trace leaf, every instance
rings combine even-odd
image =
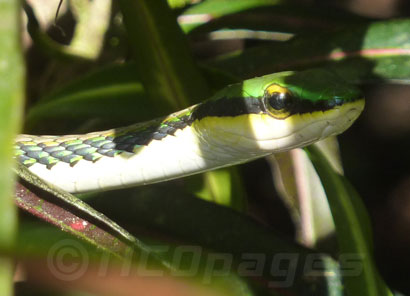
[[[22,108],[22,103],[25,91],[24,78],[24,63],[20,41],[21,36],[20,33],[20,11],[21,7],[19,1],[7,0],[1,2],[0,9],[0,16],[2,20],[0,28],[0,141],[0,248],[9,251],[13,249],[17,230],[17,215],[15,207],[13,203],[13,190],[14,176],[11,168],[14,163],[12,159],[13,155],[12,150],[14,139],[20,124]],[[0,289],[3,295],[13,295],[13,284],[14,264],[10,258],[3,257],[4,252],[0,258]]]
[[[100,234],[101,230],[94,225],[90,226],[92,231],[88,232],[85,225],[93,222],[87,221],[78,217],[69,211],[77,210],[87,215],[99,223],[101,223],[108,228],[119,237],[126,241],[129,245],[137,249],[142,252],[149,252],[149,249],[144,246],[138,239],[134,237],[127,231],[111,220],[103,214],[95,210],[79,198],[48,183],[29,171],[24,165],[18,164],[16,172],[23,180],[35,186],[33,189],[24,185],[17,186],[16,198],[19,206],[44,220],[60,227],[64,230],[97,246],[102,249],[110,250],[113,239],[108,238],[108,243],[104,236]],[[67,210],[63,207],[55,206],[41,197],[43,195],[47,195],[47,193],[52,195],[58,200],[63,203]],[[125,252],[121,246],[119,255]],[[33,190],[40,190],[40,194],[33,192]]]
[[[178,19],[179,23],[186,34],[199,26],[224,16],[230,15],[235,13],[254,8],[264,6],[276,5],[282,2],[281,0],[237,0],[233,1],[225,0],[208,0],[202,2],[187,9]]]
[[[98,1],[98,4],[82,0],[75,0],[70,3],[72,12],[76,20],[76,25],[70,45],[62,45],[56,42],[45,33],[41,29],[32,8],[28,3],[24,3],[24,7],[28,20],[28,31],[34,42],[42,49],[44,53],[48,54],[62,60],[68,60],[88,62],[96,59],[100,54],[104,41],[104,36],[108,27],[110,19],[111,2],[107,0]]]
[[[234,34],[236,29],[243,29],[242,33],[252,33],[252,31],[263,31],[260,33],[272,33],[276,32],[287,33],[308,33],[314,31],[333,31],[337,28],[346,24],[346,23],[353,24],[363,23],[366,19],[348,13],[342,10],[333,8],[329,6],[322,7],[318,6],[306,5],[299,3],[295,5],[283,0],[237,0],[233,2],[228,0],[207,0],[194,5],[187,9],[179,16],[178,20],[185,33],[189,33],[190,37],[218,30],[230,29],[230,35]],[[258,39],[257,34],[255,34],[255,39]]]
[[[204,185],[198,191],[193,191],[195,195],[205,200],[211,201],[221,205],[227,206],[237,210],[237,211],[244,212],[247,206],[246,203],[246,198],[245,189],[243,186],[237,169],[230,167],[232,168],[222,168],[209,173],[204,174]],[[198,179],[194,177],[190,179]]]
[[[25,221],[19,234],[17,247],[14,251],[19,257],[31,282],[40,283],[44,287],[56,288],[73,293],[75,291],[94,292],[104,296],[108,293],[115,295],[130,295],[130,289],[135,293],[154,295],[164,295],[164,290],[171,295],[238,296],[252,296],[253,294],[249,287],[229,271],[222,276],[216,276],[205,274],[199,268],[197,274],[185,277],[183,271],[174,270],[168,271],[148,262],[146,256],[133,251],[128,251],[126,259],[119,259],[106,252],[55,228],[47,225]],[[163,255],[168,250],[172,253],[172,246],[158,242],[152,242],[149,248],[155,251],[158,256]],[[207,282],[201,282],[201,275],[205,278]],[[174,264],[175,260],[169,260],[169,264]]]
[[[82,217],[78,214],[74,214],[72,209],[65,204],[65,208],[57,203],[53,203],[41,197],[35,193],[36,189],[35,188],[29,189],[30,186],[19,184],[16,185],[16,204],[22,209],[28,212],[42,220],[56,226],[61,230],[70,233],[75,236],[84,240],[100,249],[120,258],[125,257],[130,247],[116,237],[105,231],[96,225],[92,220]],[[44,192],[41,193],[44,197]]]
[[[393,295],[381,278],[375,266],[373,259],[369,218],[364,206],[361,204],[359,196],[345,178],[333,171],[327,160],[324,158],[316,147],[312,145],[306,148],[310,158],[320,177],[328,198],[329,204],[335,224],[340,254],[344,259],[340,261],[343,280],[347,291],[349,295]],[[352,264],[356,264],[352,270]]]
[[[80,124],[88,120],[97,120],[100,122],[92,128],[102,129],[152,119],[155,114],[164,115],[159,113],[152,102],[147,97],[142,86],[138,81],[134,63],[127,64],[113,64],[99,69],[75,80],[64,87],[54,91],[44,98],[29,110],[26,120],[26,130],[37,130],[37,132],[53,133],[49,123],[51,121],[55,123],[54,128],[61,126],[66,130],[58,130],[55,132],[69,132],[71,128],[76,127]],[[45,124],[48,130],[43,131],[37,129]],[[67,126],[67,122],[71,122],[71,126]]]
[[[248,282],[257,288],[263,291],[280,295],[299,295],[303,292],[307,295],[326,295],[328,280],[336,284],[338,280],[332,277],[328,279],[322,276],[324,269],[326,274],[336,274],[338,265],[332,258],[295,244],[247,216],[231,209],[201,200],[188,193],[184,181],[178,187],[173,182],[146,186],[140,188],[101,193],[89,202],[96,208],[106,213],[121,224],[133,225],[137,229],[149,230],[158,236],[176,240],[180,246],[193,246],[210,249],[215,254],[227,254],[233,258],[233,269]]]
[[[268,73],[287,70],[304,69],[319,66],[326,66],[331,68],[346,80],[354,83],[373,82],[380,80],[405,83],[409,83],[410,70],[410,37],[407,33],[410,29],[410,20],[404,19],[369,23],[364,25],[348,26],[344,29],[337,32],[327,33],[321,33],[306,36],[302,35],[287,42],[283,43],[252,48],[241,53],[220,58],[209,64],[243,78],[251,77]]]
[[[297,241],[306,246],[331,253],[334,246],[334,238],[335,229],[324,189],[316,172],[311,162],[303,149],[295,149],[288,152],[278,153],[267,157],[267,161],[272,166],[274,182],[279,195],[287,206],[289,210],[297,231]],[[339,173],[343,173],[338,144],[336,137],[330,137],[315,143],[331,164],[334,169]]]
[[[268,157],[268,161],[272,168],[275,184],[279,194],[289,209],[291,216],[297,230],[297,241],[308,247],[322,250],[327,250],[326,245],[333,242],[329,240],[334,234],[334,226],[327,201],[325,193],[318,177],[312,165],[307,156],[302,149],[295,149],[288,152],[280,153]]]
[[[62,230],[71,234],[76,238],[83,240],[95,248],[89,246],[83,247],[83,242],[72,238],[63,239],[60,235],[54,235],[51,240],[47,239],[37,243],[38,239],[33,240],[32,234],[28,237],[23,230],[24,239],[19,239],[18,252],[14,252],[15,255],[33,256],[50,257],[50,252],[79,245],[84,249],[85,255],[92,257],[94,263],[103,261],[108,256],[112,256],[114,260],[119,261],[129,266],[131,260],[134,267],[140,266],[148,272],[152,269],[161,274],[183,275],[187,267],[179,261],[174,260],[176,255],[166,258],[156,250],[157,243],[152,246],[137,238],[103,214],[76,197],[57,188],[43,181],[31,173],[23,166],[19,166],[18,173],[28,184],[19,184],[16,189],[16,201],[19,207],[41,219],[56,226]],[[224,291],[224,295],[238,296],[243,295],[252,295],[246,283],[228,268],[222,270],[224,277],[220,278],[220,273],[212,269],[206,261],[205,249],[201,255],[199,263],[202,267],[194,274],[183,279],[189,283],[195,283],[199,288],[203,288],[203,282],[212,283],[212,288],[217,296],[219,290]],[[166,250],[171,250],[172,256],[172,247],[162,244]],[[36,233],[40,237],[45,236],[45,233]],[[34,232],[45,231],[37,228]],[[188,263],[188,267],[196,263]],[[66,240],[70,241],[66,247]],[[60,247],[56,250],[56,245]],[[43,253],[48,250],[47,254]]]
[[[164,0],[156,1],[143,0],[139,1],[132,1],[123,0],[119,1],[129,39],[132,46],[139,76],[150,98],[158,103],[159,109],[176,111],[209,96],[207,85],[196,68],[187,43],[171,11]]]
[[[67,49],[69,53],[80,56],[86,59],[96,59],[100,53],[104,43],[104,36],[108,28],[110,22],[111,6],[111,1],[107,0],[101,0],[97,2],[90,2],[86,0],[71,0],[70,5],[71,9],[76,19],[76,25],[74,34],[70,44]]]
[[[38,21],[35,15],[33,8],[25,1],[23,7],[28,19],[27,30],[34,43],[45,53],[51,57],[64,61],[76,62],[87,63],[91,60],[75,52],[70,52],[70,46],[62,45],[56,42],[45,33],[41,29]]]
[[[175,9],[176,8],[182,8],[190,4],[191,2],[191,0],[168,0],[168,4],[171,8]]]

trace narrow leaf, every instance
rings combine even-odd
[[[137,122],[152,119],[157,112],[153,102],[148,99],[140,82],[138,82],[134,63],[126,64],[115,64],[104,67],[89,73],[69,83],[65,86],[52,92],[48,95],[44,97],[35,105],[29,109],[26,120],[26,131],[36,130],[36,132],[50,133],[57,132],[68,132],[73,128],[90,120],[99,122],[91,128],[98,129],[111,128],[113,127]],[[50,129],[50,122],[53,122],[55,130]],[[46,126],[47,130],[38,130],[41,126]],[[66,130],[57,129],[60,126]],[[67,126],[68,121],[71,125]]]
[[[410,19],[375,22],[363,25],[349,26],[342,30],[328,34],[327,33],[298,37],[284,43],[252,48],[239,54],[227,56],[210,64],[240,77],[251,77],[268,73],[287,70],[304,69],[319,66],[330,66],[346,80],[356,83],[371,82],[383,80],[405,83],[410,83],[410,35],[404,33],[410,31]]]
[[[320,177],[328,198],[329,204],[335,224],[337,237],[339,244],[339,251],[341,256],[344,256],[344,260],[340,260],[342,275],[346,288],[349,295],[387,296],[392,294],[381,278],[375,266],[373,259],[371,237],[369,233],[369,225],[367,213],[363,205],[360,204],[360,198],[353,188],[344,177],[336,173],[327,161],[316,147],[312,145],[306,149]],[[351,266],[352,262],[356,262],[355,268],[352,275]]]
[[[134,1],[123,0],[119,1],[130,42],[134,50],[134,58],[137,63],[137,69],[141,80],[149,96],[158,103],[158,109],[167,110],[177,110],[188,106],[193,102],[206,98],[209,94],[206,84],[195,67],[186,40],[179,27],[174,16],[164,0],[154,1],[146,0]]]
[[[12,170],[13,162],[12,144],[20,124],[22,105],[25,90],[24,79],[24,65],[21,46],[21,34],[20,1],[10,0],[3,0],[0,6],[0,16],[2,20],[0,26],[0,164],[0,248],[10,250],[14,247],[15,238],[17,229],[17,216],[13,201],[13,191],[14,175]],[[13,295],[13,278],[14,268],[13,263],[10,258],[0,257],[0,290],[3,295]]]
[[[103,210],[121,224],[138,225],[138,228],[149,229],[157,232],[160,237],[168,237],[178,241],[180,246],[189,245],[208,248],[219,254],[229,254],[232,258],[233,267],[239,275],[256,286],[265,289],[276,295],[297,295],[307,292],[303,295],[325,295],[329,281],[336,283],[338,279],[330,279],[323,277],[323,273],[335,275],[339,264],[326,264],[325,262],[336,262],[330,257],[316,252],[298,245],[254,220],[248,216],[223,206],[207,202],[197,198],[178,187],[164,183],[155,185],[145,186],[137,189],[116,191],[115,194],[107,192],[101,194],[89,202],[95,207]],[[121,203],[115,202],[121,199]]]
[[[236,29],[243,29],[242,34],[246,36],[246,33],[257,32],[261,34],[275,36],[269,33],[278,32],[291,34],[306,33],[314,31],[328,32],[346,24],[363,23],[368,19],[350,14],[343,10],[333,8],[329,6],[322,7],[319,5],[314,6],[301,3],[295,5],[283,0],[237,0],[233,1],[225,0],[205,0],[185,10],[178,20],[184,31],[190,35],[197,35],[228,28],[233,30],[229,33],[234,34]]]

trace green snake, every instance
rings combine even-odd
[[[336,135],[347,129],[356,119],[364,108],[364,100],[360,91],[355,87],[343,82],[341,78],[329,71],[317,69],[299,72],[281,72],[251,79],[227,86],[206,101],[161,118],[116,129],[79,135],[49,136],[19,135],[15,143],[15,158],[42,179],[62,189],[72,193],[96,190],[105,190],[159,182],[210,170],[242,163],[274,153],[308,145],[332,135]]]

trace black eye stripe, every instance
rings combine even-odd
[[[342,105],[344,101],[340,98],[328,100],[320,100],[315,102],[305,99],[297,97],[293,92],[270,92],[266,91],[262,97],[226,97],[211,101],[206,101],[194,108],[191,114],[184,124],[190,125],[193,121],[202,119],[208,117],[239,116],[245,114],[260,114],[258,113],[272,114],[272,112],[277,112],[289,115],[296,114],[311,113],[317,111],[323,111],[331,109],[337,106]],[[284,103],[285,109],[281,106],[276,106],[279,110],[274,107],[279,102],[275,102],[273,98],[279,94],[288,96]]]

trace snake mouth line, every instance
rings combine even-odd
[[[281,139],[282,138],[291,136],[297,134],[303,133],[303,130],[309,129],[309,128],[322,122],[326,122],[326,126],[321,129],[325,130],[328,126],[336,126],[339,124],[343,128],[339,131],[342,132],[348,127],[345,123],[352,122],[359,116],[363,108],[355,107],[350,107],[349,110],[343,110],[343,108],[337,108],[327,111],[317,111],[309,114],[319,113],[319,112],[325,116],[329,112],[336,111],[344,113],[334,118],[313,119],[311,122],[306,122],[302,124],[295,122],[299,120],[301,115],[295,115],[284,120],[288,122],[288,125],[293,127],[289,129],[289,133],[285,135],[274,137],[270,137],[265,139],[256,137],[257,131],[252,135],[247,135],[237,132],[225,129],[221,127],[216,126],[215,129],[220,132],[227,133],[233,136],[238,137],[245,140],[263,142]],[[344,118],[348,118],[341,123],[340,121]],[[251,119],[249,123],[250,127],[252,124]],[[300,127],[296,128],[295,127],[300,124]]]

